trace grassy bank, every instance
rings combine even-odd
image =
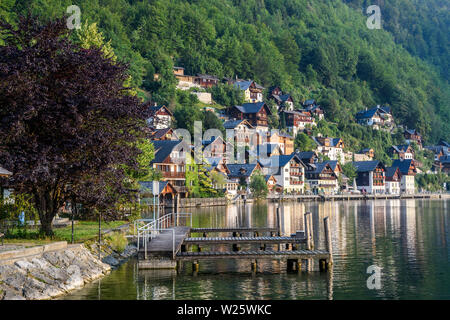
[[[54,228],[54,237],[43,237],[39,234],[39,230],[18,228],[10,229],[6,235],[5,239],[5,243],[17,243],[32,240],[33,243],[39,244],[54,241],[64,241],[71,242],[71,235],[72,233],[71,224],[63,228]],[[77,221],[74,227],[74,241],[78,243],[91,239],[98,237],[98,221]],[[109,222],[102,222],[102,230],[116,228],[128,222],[125,221],[113,221]]]

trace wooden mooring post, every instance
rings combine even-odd
[[[332,248],[331,233],[330,226],[329,217],[325,217],[324,220],[325,239],[326,245],[326,249],[329,254],[329,260],[328,258],[327,268],[330,269],[331,269],[333,262]]]
[[[304,215],[304,228],[306,243],[306,248],[307,250],[311,250],[311,241],[310,234],[309,221],[309,217],[308,219],[309,212],[306,212]]]

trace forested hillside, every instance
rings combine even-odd
[[[338,0],[148,0],[0,0],[0,16],[10,21],[29,10],[45,19],[63,15],[70,4],[80,5],[83,21],[97,22],[106,39],[112,39],[112,45],[119,58],[130,62],[134,84],[150,92],[155,101],[175,105],[175,79],[172,73],[173,64],[185,67],[187,74],[208,73],[216,75],[254,79],[265,86],[280,85],[283,90],[291,93],[297,102],[313,97],[326,109],[327,118],[337,123],[340,130],[352,126],[355,112],[364,108],[386,103],[392,106],[393,112],[399,123],[419,130],[428,142],[434,142],[441,138],[450,139],[450,92],[448,82],[448,10],[442,11],[447,2],[436,0],[428,1],[406,0],[384,1],[388,10],[383,14],[384,30],[371,30],[366,27],[366,18],[359,9],[365,7],[365,1]],[[154,73],[160,74],[159,81],[154,81]],[[428,8],[419,14],[416,8]]]
[[[448,80],[450,77],[449,69],[450,57],[450,2],[446,0],[342,0],[357,10],[361,11],[373,4],[380,6],[382,14],[382,27],[393,35],[396,43],[400,44],[406,48],[411,54],[419,57],[437,66],[437,70]]]

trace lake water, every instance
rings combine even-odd
[[[324,248],[323,231],[323,217],[330,216],[334,263],[332,271],[327,273],[314,272],[295,274],[286,273],[284,263],[277,261],[258,262],[258,273],[252,275],[249,260],[200,261],[200,272],[193,275],[190,263],[185,263],[180,274],[168,270],[154,271],[137,269],[136,259],[129,261],[107,276],[65,297],[65,299],[145,299],[149,300],[164,299],[323,299],[450,299],[450,200],[383,200],[369,201],[284,203],[280,220],[283,234],[288,235],[303,228],[303,216],[306,211],[314,214],[314,233],[317,237],[315,247],[319,249]],[[193,213],[193,223],[195,227],[233,227],[276,226],[276,204],[263,202],[255,204],[247,204],[246,208],[234,206],[185,210]],[[372,265],[381,268],[381,285],[379,289],[368,289],[367,284],[368,275],[367,268]]]

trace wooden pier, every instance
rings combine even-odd
[[[305,243],[306,239],[302,238],[288,237],[281,237],[276,236],[272,237],[207,237],[196,237],[186,238],[182,244],[195,244],[199,245],[212,244],[233,244],[237,243],[244,244],[248,244],[257,243],[255,244],[263,243],[267,244],[300,243]]]
[[[240,234],[247,233],[254,233],[273,232],[277,232],[277,228],[257,227],[255,228],[192,228],[189,233],[227,233],[225,232],[233,233],[235,232]]]
[[[152,269],[175,268],[184,261],[192,261],[193,272],[199,271],[199,260],[232,259],[247,259],[251,261],[251,270],[256,272],[258,260],[286,260],[288,271],[300,271],[302,262],[306,260],[308,267],[311,260],[318,260],[320,270],[327,270],[333,263],[330,231],[328,218],[324,219],[326,249],[322,250],[313,250],[312,215],[306,212],[304,219],[305,230],[299,231],[289,237],[280,235],[279,228],[203,228],[175,227],[164,230],[153,237],[146,244],[144,239],[139,244],[139,267],[143,269]],[[217,244],[224,245],[230,245],[232,250],[228,251],[208,250],[203,249]],[[241,244],[253,245],[252,244],[260,245],[259,249],[241,250]],[[228,233],[234,236],[208,237],[207,233]],[[204,237],[191,237],[191,233],[202,233]],[[258,236],[263,233],[270,233],[270,236]],[[189,251],[189,247],[196,247],[196,251]],[[273,250],[273,245],[277,245],[277,250]],[[242,236],[245,232],[250,236]]]

